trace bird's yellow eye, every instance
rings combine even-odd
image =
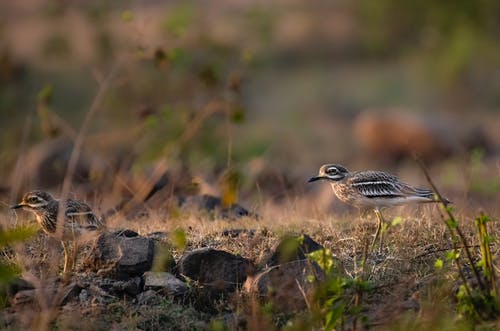
[[[39,201],[38,197],[34,196],[30,197],[27,200],[28,203],[35,203],[39,202]]]
[[[326,171],[327,174],[336,174],[338,172],[336,168],[328,168]]]

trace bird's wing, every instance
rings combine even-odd
[[[100,221],[89,206],[85,203],[80,201],[69,199],[66,202],[66,210],[65,214],[68,221],[78,223],[82,227],[90,230],[100,228]]]
[[[368,198],[391,198],[404,196],[404,194],[401,190],[401,185],[397,177],[387,173],[379,171],[366,171],[362,172],[354,173],[349,180],[351,187],[356,190],[362,195]]]

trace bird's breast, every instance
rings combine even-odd
[[[357,197],[355,196],[353,191],[349,189],[348,185],[340,183],[331,183],[332,188],[334,192],[338,199],[345,203],[352,205],[356,205],[355,202],[357,201]]]

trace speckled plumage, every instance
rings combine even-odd
[[[381,171],[363,171],[351,172],[341,165],[333,164],[325,164],[320,167],[318,175],[309,179],[309,182],[320,180],[326,180],[330,183],[335,194],[341,201],[365,210],[370,209],[374,211],[379,221],[379,225],[375,237],[375,241],[379,234],[383,220],[381,210],[388,207],[415,202],[421,203],[428,202],[437,202],[434,192],[428,189],[415,187],[401,181],[394,175]]]
[[[337,197],[344,202],[363,209],[382,209],[388,207],[414,202],[436,202],[433,191],[427,189],[415,187],[401,181],[395,176],[382,171],[364,171],[350,172],[345,168],[339,165],[329,164],[321,166],[318,176],[311,178],[310,182],[321,179],[329,181]]]
[[[13,209],[21,208],[35,214],[37,220],[44,232],[51,236],[58,238],[63,244],[65,252],[65,260],[64,271],[66,272],[69,265],[68,251],[71,241],[74,245],[74,254],[76,254],[78,239],[84,234],[104,228],[104,224],[94,213],[88,204],[84,202],[72,199],[59,200],[55,199],[52,195],[46,192],[37,190],[26,193],[18,204],[11,207]],[[58,215],[60,207],[64,207],[64,213],[60,217],[60,223],[61,230],[58,231]]]

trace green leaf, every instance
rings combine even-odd
[[[255,57],[255,53],[253,50],[246,48],[247,49],[243,49],[240,56],[242,62],[246,64],[251,63]]]
[[[168,58],[172,63],[177,64],[181,63],[185,58],[186,56],[185,52],[182,48],[176,47],[169,50],[168,49],[167,56]]]
[[[22,226],[4,231],[0,231],[0,247],[6,246],[16,242],[24,241],[32,237],[37,231],[37,227],[33,226]]]
[[[37,97],[39,102],[43,102],[46,103],[50,102],[53,95],[53,87],[51,84],[47,84],[39,91]]]
[[[455,208],[453,206],[449,205],[445,207],[447,208],[446,209],[449,213],[453,213],[455,210]]]
[[[11,264],[0,264],[0,284],[4,284],[9,282],[13,279],[20,273],[20,269],[15,265]]]
[[[243,107],[239,106],[237,106],[232,110],[230,115],[231,119],[232,122],[235,123],[239,124],[244,122],[245,118],[245,111]]]
[[[452,250],[453,251],[449,251],[446,255],[446,259],[447,261],[451,261],[455,260],[459,258],[460,254],[458,251]]]
[[[215,320],[215,319],[210,322],[210,326],[209,330],[212,331],[224,331],[228,329],[222,320]]]
[[[145,121],[145,124],[148,128],[153,129],[157,127],[158,125],[158,117],[155,115],[151,115],[147,117]]]
[[[446,219],[445,221],[448,226],[452,229],[454,229],[458,227],[457,221],[453,219]]]
[[[396,217],[395,216],[391,222],[391,226],[395,226],[401,224],[403,220],[403,218],[399,216]]]
[[[345,305],[339,302],[338,302],[332,306],[331,310],[327,313],[325,321],[325,330],[332,330],[338,325],[339,325],[342,320],[342,317],[345,311]]]
[[[132,11],[128,10],[124,10],[121,15],[121,19],[126,22],[130,22],[133,21],[134,17]]]
[[[184,230],[180,228],[178,228],[171,233],[170,234],[170,238],[174,247],[180,250],[183,250],[186,246],[187,242],[187,238]]]
[[[173,35],[177,37],[181,37],[192,23],[195,17],[195,8],[189,4],[183,4],[177,6],[170,10],[166,18],[162,24],[162,28],[168,33]]]
[[[442,259],[436,259],[435,264],[434,262],[434,267],[439,270],[441,270],[443,267],[444,263]]]
[[[334,265],[334,260],[331,252],[330,249],[326,248],[324,249],[320,249],[313,252],[307,254],[307,255],[310,259],[314,261],[327,273],[328,273],[332,272]]]

